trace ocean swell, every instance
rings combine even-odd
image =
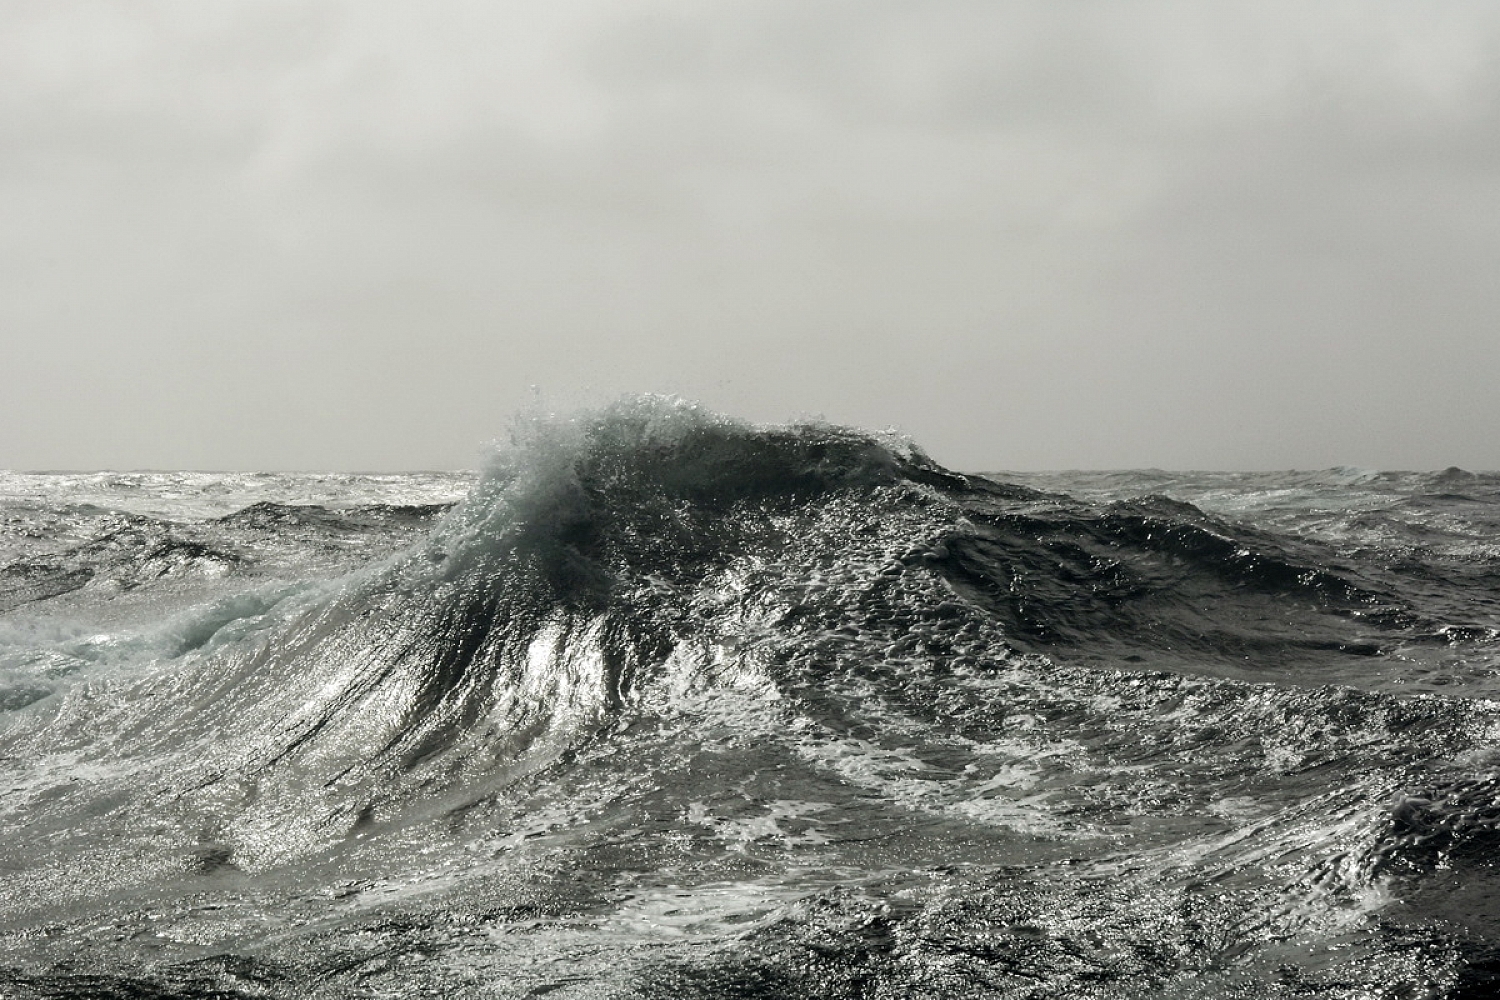
[[[523,420],[458,503],[264,501],[194,520],[159,517],[70,545],[34,547],[0,571],[16,595],[1,636],[0,750],[10,791],[0,806],[5,897],[0,920],[24,945],[0,946],[0,985],[41,995],[182,991],[284,996],[332,982],[330,995],[530,995],[606,983],[614,996],[1123,996],[1154,988],[1178,996],[1445,996],[1480,987],[1492,921],[1440,887],[1456,866],[1478,884],[1495,829],[1495,781],[1486,756],[1500,727],[1495,701],[1422,680],[1484,655],[1494,623],[1469,602],[1329,541],[1162,495],[1162,475],[1139,497],[1092,500],[945,471],[908,442],[819,424],[760,429],[670,399],[634,398],[594,413]],[[83,983],[67,952],[75,945],[117,978]],[[1405,489],[1407,481],[1360,474],[1338,488]],[[1412,489],[1474,489],[1470,478],[1445,473]]]

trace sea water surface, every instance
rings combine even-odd
[[[1500,989],[1500,476],[1462,472],[961,474],[938,466],[909,441],[824,425],[752,427],[673,400],[635,398],[592,413],[529,420],[479,474],[0,474],[0,997],[1089,998],[1488,998]]]

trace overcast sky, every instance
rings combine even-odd
[[[0,14],[0,468],[391,469],[469,467],[538,389],[562,407],[639,391],[678,393],[756,421],[808,416],[908,433],[944,463],[961,468],[1500,468],[1500,3],[947,1],[943,0],[559,0],[99,2],[5,0]]]

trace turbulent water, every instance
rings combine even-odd
[[[825,426],[753,428],[669,400],[635,399],[593,414],[529,422],[479,475],[348,476],[164,474],[0,475],[0,997],[1092,998],[1491,997],[1500,982],[1500,475],[1406,473],[957,475],[903,441]]]

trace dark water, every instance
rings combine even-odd
[[[110,475],[0,476],[0,997],[1026,997],[1485,997],[1500,994],[1500,676],[1500,476],[1440,473],[958,475],[901,442],[830,427],[752,429],[672,402],[641,398],[592,415],[530,423],[481,476]]]

